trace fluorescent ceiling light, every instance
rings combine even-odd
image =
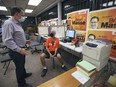
[[[26,8],[25,13],[32,13],[33,10],[29,9],[27,9]]]
[[[31,5],[36,6],[43,0],[29,0],[28,5]]]
[[[3,6],[0,6],[0,10],[7,11],[7,8]]]

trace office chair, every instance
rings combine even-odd
[[[56,57],[52,58],[52,61],[53,69],[55,69],[55,62],[54,58]],[[51,58],[47,57],[45,58],[49,59]]]
[[[6,68],[4,72],[4,75],[6,75],[6,73],[9,67],[10,63],[12,60],[9,55],[8,52],[9,54],[9,49],[5,47],[4,50],[2,47],[3,50],[0,51],[1,58],[0,59],[1,63],[4,63],[3,68]]]
[[[8,50],[7,45],[6,47],[2,41],[2,34],[0,34],[0,62],[3,63],[4,63],[3,68],[6,68],[4,72],[4,75],[6,75],[6,73],[9,67],[10,63],[12,60],[8,54],[9,52],[9,48]]]
[[[4,49],[5,48],[7,47],[3,44],[2,39],[2,34],[0,34],[0,48]]]
[[[40,53],[41,49],[37,49],[37,46],[39,46],[41,42],[41,36],[39,34],[37,37],[37,40],[30,45],[31,48],[34,47],[34,50],[31,51],[32,54],[36,52],[39,53]]]

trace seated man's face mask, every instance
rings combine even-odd
[[[56,36],[52,33],[50,33],[50,36],[52,37]]]

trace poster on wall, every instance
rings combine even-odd
[[[67,14],[67,20],[71,20],[71,23],[69,25],[71,24],[75,30],[81,30],[86,31],[87,25],[88,16],[89,10],[88,9],[84,9],[86,10],[82,10],[73,12]]]
[[[110,56],[114,58],[116,58],[116,30],[112,31],[104,31],[100,30],[102,31],[93,30],[89,30],[88,32],[88,36],[87,34],[88,38],[87,36],[88,40],[100,38],[106,39],[112,42],[112,44],[111,55]]]
[[[116,58],[116,14],[115,16],[116,11],[116,7],[111,7],[113,8],[109,8],[95,11],[90,12],[90,17],[88,27],[87,35],[86,39],[89,40],[98,39],[96,38],[101,38],[106,39],[111,41],[112,43],[111,55],[109,55],[113,58]]]
[[[116,7],[111,7],[113,8],[108,8],[103,10],[99,10],[90,12],[89,28],[87,29],[108,29],[106,30],[112,29],[116,29],[116,13],[115,15],[116,11]]]

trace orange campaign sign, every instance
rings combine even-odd
[[[116,11],[116,7],[111,7],[113,8],[109,8],[102,10],[94,11],[90,12],[89,28],[90,29],[109,29],[107,30],[112,29],[116,29],[116,13],[115,15]]]
[[[82,10],[73,12],[67,14],[67,20],[69,20],[70,19],[72,23],[71,23],[74,29],[77,30],[81,30],[86,31],[87,23],[88,14],[89,10],[88,9],[84,9],[86,10]],[[69,23],[69,25],[70,25],[70,24]]]

